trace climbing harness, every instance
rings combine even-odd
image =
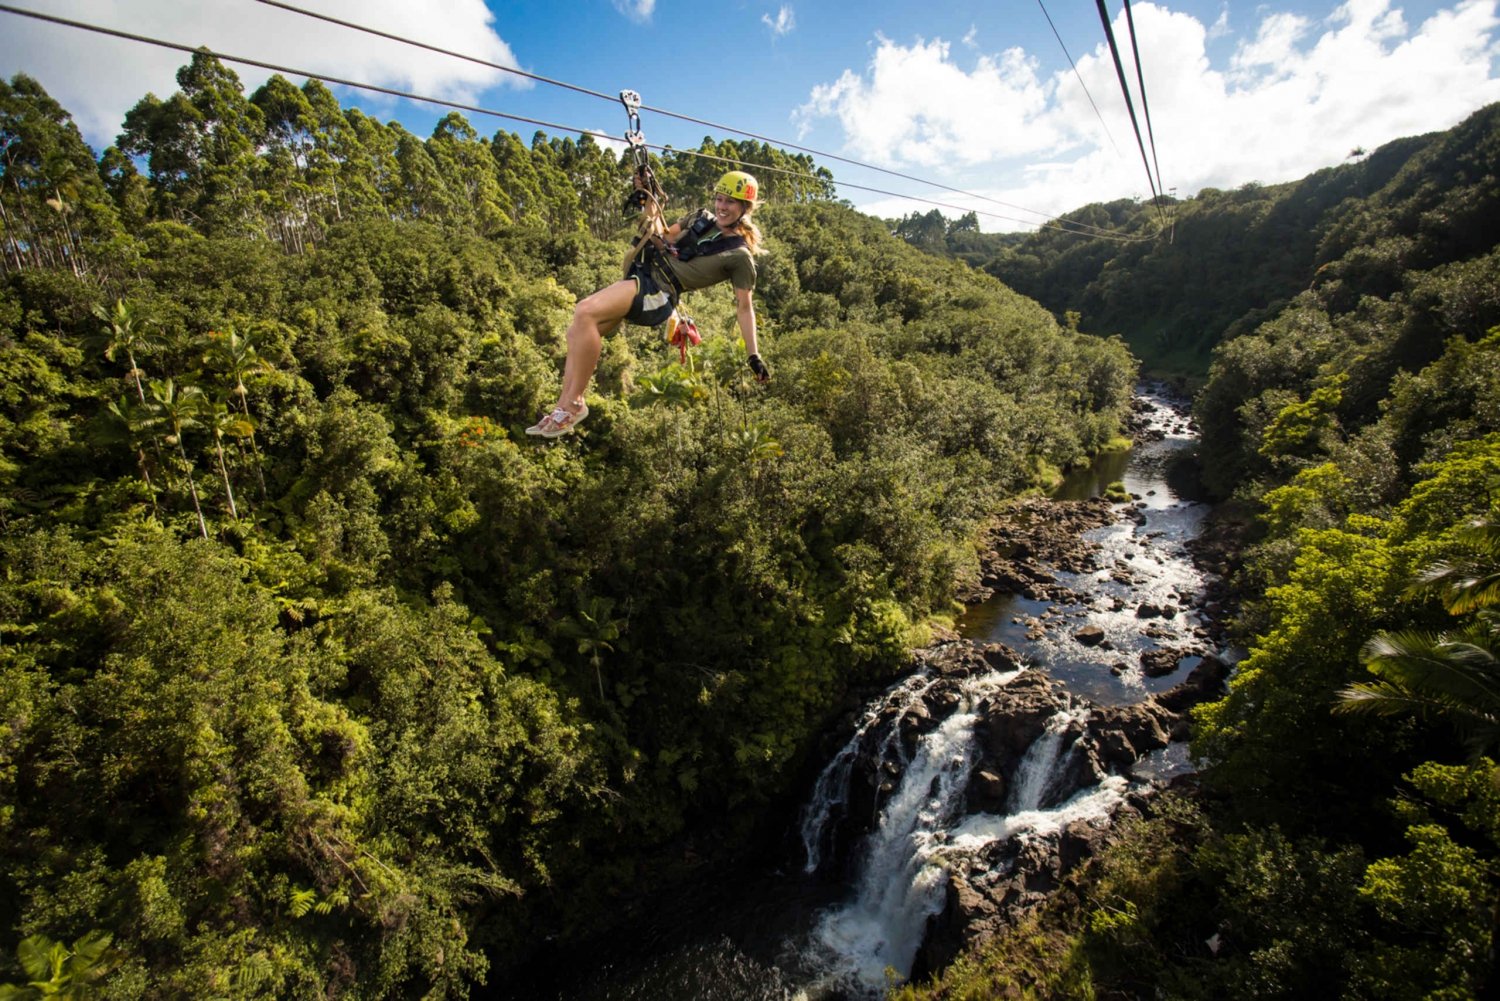
[[[646,301],[659,289],[673,306],[665,319],[667,342],[678,348],[680,362],[686,366],[688,348],[702,342],[694,319],[677,309],[684,291],[667,258],[683,261],[720,254],[746,246],[745,237],[716,232],[714,215],[706,210],[699,210],[676,243],[668,244],[664,238],[668,228],[663,209],[668,198],[652,170],[640,120],[641,97],[635,90],[621,90],[619,97],[629,121],[624,137],[635,167],[632,177],[633,190],[624,204],[627,217],[634,215],[638,221],[638,234],[624,260],[625,278],[636,280],[642,319],[655,320],[659,308]],[[742,171],[731,171],[720,177],[714,192],[754,203],[758,192],[755,177]]]
[[[739,235],[729,236],[715,236],[705,241],[704,237],[716,224],[712,213],[701,208],[676,244],[670,245],[668,249],[672,256],[681,261],[688,261],[698,257],[710,256],[736,249],[747,245],[744,237]]]
[[[666,243],[664,238],[667,226],[663,210],[667,197],[651,167],[639,116],[641,96],[633,90],[622,90],[619,96],[628,116],[628,126],[624,137],[634,163],[633,189],[625,204],[626,214],[638,218],[638,234],[624,260],[625,277],[637,279],[638,288],[643,287],[642,278],[653,279],[650,284],[664,286],[673,308],[666,318],[666,341],[679,349],[680,364],[687,365],[687,349],[702,342],[694,320],[676,309],[684,291],[664,258],[679,256],[679,249]],[[694,231],[694,245],[712,223],[712,217],[708,215],[708,223]],[[733,248],[727,245],[708,252],[715,253]]]

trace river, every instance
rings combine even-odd
[[[1048,788],[1063,759],[1062,735],[1087,708],[1062,711],[1027,753],[1003,814],[965,814],[962,808],[977,705],[1018,674],[1000,670],[967,680],[957,709],[910,750],[892,746],[901,777],[852,863],[834,874],[821,856],[829,828],[847,797],[848,761],[891,709],[916,703],[932,679],[921,672],[902,679],[868,707],[858,732],[822,772],[803,809],[797,836],[779,868],[720,872],[621,935],[548,965],[545,982],[511,982],[494,996],[565,1001],[858,1001],[882,997],[890,972],[901,980],[910,970],[927,920],[942,903],[944,871],[995,841],[1059,828],[1074,819],[1104,816],[1119,803],[1131,779],[1167,776],[1188,766],[1180,744],[1142,761],[1131,777],[1112,776],[1057,803]],[[959,625],[965,638],[1003,643],[1024,654],[1026,669],[1045,671],[1096,705],[1129,704],[1176,684],[1199,658],[1189,655],[1152,671],[1143,670],[1142,653],[1205,646],[1207,631],[1197,612],[1205,583],[1185,548],[1200,530],[1206,507],[1176,496],[1166,474],[1171,457],[1195,441],[1183,404],[1158,386],[1138,391],[1151,440],[1071,475],[1055,494],[1061,500],[1098,496],[1116,479],[1136,498],[1118,522],[1087,533],[1102,551],[1097,570],[1054,575],[1078,600],[1048,604],[1007,595],[973,607]]]

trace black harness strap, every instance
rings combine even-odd
[[[715,225],[713,214],[701,208],[671,253],[680,260],[690,260],[696,257],[712,256],[747,246],[744,237],[739,235],[728,235],[703,243],[699,242],[705,233]]]

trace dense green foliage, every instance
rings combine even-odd
[[[1347,197],[1315,233],[1312,285],[1253,324],[1224,331],[1197,406],[1205,481],[1258,517],[1235,582],[1246,602],[1238,628],[1248,649],[1223,700],[1197,709],[1195,746],[1207,795],[1195,803],[1164,803],[1154,818],[1131,825],[1078,889],[1033,928],[958,968],[925,996],[1087,997],[1453,999],[1495,996],[1500,989],[1500,768],[1495,582],[1500,558],[1492,527],[1500,512],[1500,279],[1496,272],[1500,107],[1490,107],[1448,133],[1392,144],[1365,161],[1286,187],[1279,198],[1365,177],[1375,163],[1384,179],[1367,198]],[[1055,943],[1049,960],[1027,944],[1037,938]]]
[[[670,845],[708,836],[731,850],[790,782],[849,687],[889,677],[975,566],[973,535],[998,500],[1084,458],[1117,434],[1135,372],[1124,344],[1081,336],[983,273],[917,252],[826,197],[827,175],[765,173],[758,307],[776,380],[762,389],[748,377],[727,291],[690,297],[707,342],[684,368],[653,331],[629,330],[607,342],[587,426],[550,446],[520,434],[555,391],[572,301],[618,274],[627,169],[591,140],[481,136],[454,114],[424,140],[340,106],[326,87],[274,79],[247,99],[231,71],[201,54],[179,73],[180,92],[139,102],[114,147],[95,160],[62,109],[24,76],[0,85],[0,915],[3,980],[23,980],[38,955],[83,964],[108,996],[455,996],[548,936],[591,920],[641,886]],[[664,184],[691,205],[724,162],[680,153],[659,164]],[[706,142],[701,153],[794,171],[810,164],[762,145]]]

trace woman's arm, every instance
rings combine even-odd
[[[755,312],[752,299],[752,290],[735,288],[736,306],[736,319],[748,353],[752,355],[758,354],[758,344]]]
[[[769,379],[769,372],[764,363],[759,357],[756,320],[752,297],[752,290],[735,288],[736,306],[736,319],[750,359],[750,367],[754,370],[758,381],[765,382]]]

